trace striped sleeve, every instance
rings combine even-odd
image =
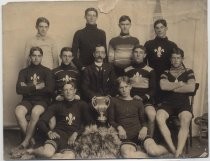
[[[189,69],[188,72],[188,76],[187,74],[188,81],[190,79],[194,79],[195,81],[195,76],[193,70]]]

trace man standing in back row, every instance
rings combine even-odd
[[[154,28],[156,35],[155,39],[147,41],[144,46],[145,46],[147,55],[146,55],[145,59],[145,63],[149,62],[148,63],[148,65],[154,69],[156,75],[157,89],[155,97],[155,103],[158,104],[161,102],[162,96],[162,92],[161,92],[159,83],[161,74],[166,70],[169,70],[171,65],[170,60],[173,48],[175,48],[178,46],[173,42],[168,40],[167,36],[166,35],[167,28],[167,24],[166,20],[162,19],[158,19],[154,24]]]
[[[124,69],[129,66],[131,65],[132,50],[135,45],[139,44],[139,40],[135,37],[132,37],[129,32],[131,25],[131,20],[129,16],[125,15],[124,15],[120,17],[119,22],[119,26],[121,30],[121,32],[119,36],[115,37],[110,40],[109,45],[108,58],[109,62],[114,64],[115,72],[117,76],[122,76],[124,73]]]
[[[97,28],[96,19],[97,21],[98,15],[98,11],[94,8],[87,8],[85,12],[86,26],[86,27],[80,30],[76,31],[76,34],[75,32],[72,45],[72,49],[73,55],[74,57],[73,62],[77,67],[80,71],[84,70],[86,66],[87,66],[93,63],[94,61],[93,53],[97,44],[102,44],[105,48],[107,52],[106,45],[106,36],[104,31],[100,29]]]

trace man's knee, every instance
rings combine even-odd
[[[39,118],[39,117],[44,111],[45,110],[43,106],[39,105],[35,105],[32,110],[31,115],[32,120],[34,118]]]
[[[15,114],[17,118],[22,118],[26,116],[27,112],[27,108],[25,106],[21,105],[20,105],[16,107],[15,110]]]
[[[154,107],[152,106],[148,106],[145,108],[145,112],[147,116],[150,121],[154,121],[156,116],[156,112]]]
[[[55,154],[56,149],[50,144],[45,144],[43,148],[43,157],[50,158]]]
[[[125,158],[132,158],[132,154],[137,151],[136,150],[136,149],[133,145],[125,144],[121,146],[120,151],[122,157]]]
[[[156,120],[159,126],[160,125],[165,124],[165,123],[169,116],[164,110],[158,110],[156,116]]]
[[[189,125],[192,118],[192,114],[188,111],[184,111],[180,113],[179,116],[180,122],[182,127],[183,124],[184,125]]]
[[[144,149],[146,150],[147,154],[154,156],[158,156],[159,154],[157,145],[154,140],[155,139],[149,138],[145,140],[144,145]]]

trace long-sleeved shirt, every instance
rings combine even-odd
[[[54,81],[52,77],[52,73],[49,69],[45,67],[40,64],[39,65],[35,65],[31,64],[29,67],[22,69],[19,73],[19,74],[16,86],[16,90],[17,94],[19,94],[23,95],[23,99],[25,100],[36,101],[45,100],[49,100],[54,90]],[[45,85],[45,87],[41,89],[36,89],[36,85],[40,83],[44,83]]]
[[[143,103],[139,100],[123,100],[119,98],[112,98],[111,101],[110,105],[108,109],[108,122],[115,128],[119,127],[117,126],[122,126],[125,130],[127,135],[127,139],[132,139],[137,136],[140,130],[143,126],[146,126],[146,124],[144,112],[144,108]]]
[[[30,49],[33,47],[40,47],[43,51],[42,65],[43,65],[51,69],[58,67],[59,63],[59,60],[57,46],[53,39],[51,37],[47,36],[43,37],[38,34],[37,35],[33,37],[26,42],[25,51],[25,56],[26,60],[25,63],[26,63],[25,67],[30,63],[29,60]]]
[[[47,134],[50,130],[49,126],[48,124],[50,119],[54,116],[55,116],[56,120],[56,126],[54,129],[56,132],[56,129],[61,130],[65,132],[70,134],[70,135],[74,132],[78,132],[79,135],[83,130],[83,126],[81,125],[86,125],[92,123],[92,118],[90,114],[88,104],[83,101],[79,100],[75,100],[71,101],[63,100],[65,101],[57,102],[55,103],[50,106],[49,107],[46,112],[42,115],[37,125],[38,128],[42,131]]]
[[[171,65],[171,63],[170,58],[174,47],[175,49],[177,46],[174,42],[170,41],[169,41],[167,37],[165,38],[156,37],[154,40],[150,40],[146,42],[144,46],[145,46],[147,55],[146,54],[145,63],[149,62],[148,63],[148,65],[153,68],[156,74],[156,78],[159,82],[160,79],[160,75],[166,70],[169,70]]]
[[[123,69],[131,65],[132,50],[135,45],[139,44],[139,40],[136,38],[129,35],[121,36],[122,35],[115,37],[110,40],[109,45],[109,49],[108,54],[109,58],[109,62],[114,64],[115,67],[115,71],[118,76],[122,75]]]
[[[166,70],[161,76],[161,80],[167,80],[172,83],[177,83],[181,81],[185,83],[188,83],[188,81],[192,81],[193,79],[193,83],[195,81],[195,77],[193,71],[190,69],[185,69],[187,70],[180,69],[180,74],[176,78],[173,74],[172,75],[170,70]],[[173,105],[173,104],[182,106],[182,104],[189,104],[189,97],[188,93],[191,91],[185,93],[181,93],[172,91],[164,91],[163,96],[163,103],[168,103]]]
[[[77,31],[74,35],[73,41],[72,44],[72,50],[74,57],[73,61],[77,68],[81,70],[82,67],[85,67],[93,63],[94,61],[93,53],[94,53],[96,45],[100,44],[104,46],[106,51],[107,51],[106,44],[106,35],[104,31],[100,29],[97,28],[97,25],[94,25],[86,24],[86,27],[82,29]],[[105,61],[107,61],[107,57],[106,56]]]
[[[77,87],[78,90],[78,85],[80,85],[80,74],[78,70],[74,67],[71,66],[71,64],[67,65],[66,65],[62,63],[60,63],[62,64],[58,67],[52,70],[55,81],[55,93],[56,95],[60,95],[62,92],[63,86],[70,81],[72,81],[76,83]]]
[[[155,74],[154,70],[150,67],[143,63],[133,63],[132,66],[126,68],[125,71],[126,71],[125,74],[126,75],[131,79],[132,91],[131,89],[132,96],[136,95],[140,96],[144,101],[149,100],[153,101],[153,98],[155,94],[156,86],[156,81]]]

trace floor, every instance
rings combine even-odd
[[[20,134],[18,130],[4,130],[3,136],[4,144],[4,160],[11,160],[9,153],[11,149],[17,146],[20,142],[21,135]],[[199,140],[199,138],[198,137],[194,137],[193,140],[193,146],[189,148],[189,153],[184,155],[186,156],[184,157],[191,158],[197,158],[201,156],[202,154],[206,157],[208,157],[208,155],[206,156],[204,152],[206,151],[206,152],[210,151],[208,149],[208,140],[206,139]]]

